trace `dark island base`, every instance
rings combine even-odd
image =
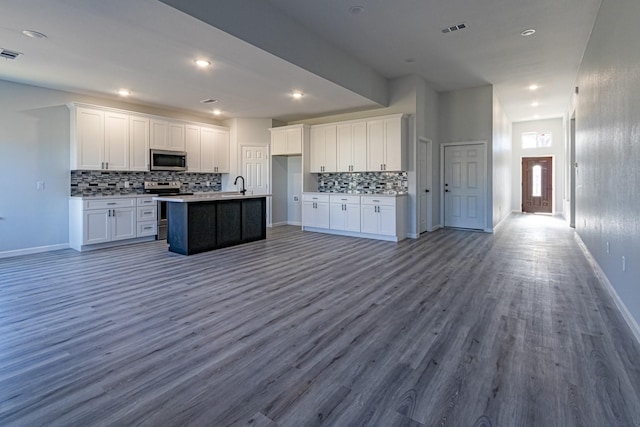
[[[185,255],[189,255],[258,240],[266,239],[266,197],[257,198],[209,201],[185,203],[171,202],[167,207],[169,251]]]

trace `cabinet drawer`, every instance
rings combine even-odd
[[[330,195],[330,203],[335,204],[352,204],[359,205],[360,203],[360,197],[361,196],[357,195],[337,194],[334,194]]]
[[[142,207],[137,207],[137,221],[142,221],[155,220],[157,217],[157,207],[155,206],[140,206]]]
[[[157,234],[157,225],[156,221],[145,221],[137,223],[137,232],[136,236],[141,237],[155,235]]]
[[[106,198],[106,199],[84,200],[84,210],[97,209],[109,209],[125,207],[136,207],[136,202],[135,198],[128,198],[116,199]]]
[[[158,203],[152,199],[154,198],[152,197],[141,197],[137,198],[137,206],[154,206]]]
[[[303,202],[307,201],[312,202],[324,202],[328,203],[330,198],[331,197],[327,194],[304,194],[303,192],[302,199]]]
[[[392,206],[396,205],[396,197],[387,197],[365,196],[361,196],[361,204],[366,205]]]

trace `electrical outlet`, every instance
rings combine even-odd
[[[293,196],[293,201],[296,202],[300,201],[299,200],[299,197],[296,195]]]
[[[626,260],[625,256],[622,256],[622,271],[625,272],[626,270]]]
[[[211,186],[211,182],[209,181],[207,181],[206,184],[207,187],[210,187]]]
[[[606,253],[609,254],[610,252],[610,244],[607,240],[606,245]]]
[[[125,181],[124,184],[124,188],[129,188],[130,183],[128,182],[130,181]]]
[[[41,191],[43,191],[45,188],[45,182],[43,181],[37,181],[36,184],[36,190]]]

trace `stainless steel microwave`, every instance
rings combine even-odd
[[[150,171],[187,171],[186,152],[150,149]]]

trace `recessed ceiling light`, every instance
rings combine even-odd
[[[299,99],[303,97],[303,93],[298,91],[294,92],[293,92],[291,96],[295,99]]]
[[[417,61],[413,58],[407,58],[406,60],[405,58],[405,63],[412,64],[410,63],[414,63]]]
[[[521,32],[521,36],[525,37],[530,36],[534,34],[535,34],[536,30],[534,29],[527,29]]]
[[[204,59],[196,59],[194,62],[198,67],[203,68],[209,67],[211,64],[212,63],[208,60]]]
[[[118,92],[119,95],[125,97],[129,96],[130,95],[130,91],[126,89],[119,89]]]
[[[540,116],[536,114],[536,115],[533,116],[534,119],[539,119],[540,117]]]
[[[529,90],[534,91],[538,89],[540,87],[538,86],[539,85],[533,84],[529,86]]]
[[[535,101],[531,103],[531,106],[534,107],[538,107],[539,105],[540,104],[536,101]]]
[[[31,38],[38,39],[46,39],[47,37],[46,35],[40,32],[31,30],[23,30],[22,33],[24,35]]]
[[[213,114],[217,116],[221,115],[221,110],[217,109],[214,109],[213,112]]]
[[[364,8],[365,7],[357,5],[359,6],[353,6],[349,8],[349,12],[354,15],[356,15],[362,13],[364,10]]]

